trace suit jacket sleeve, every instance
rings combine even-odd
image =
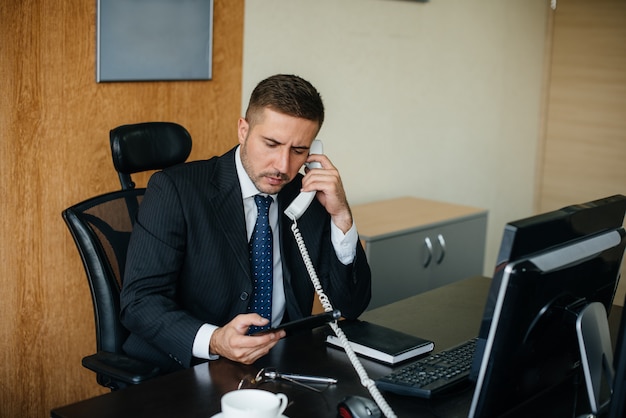
[[[166,355],[175,362],[185,367],[190,365],[193,340],[202,322],[182,307],[177,292],[177,281],[183,264],[186,245],[185,226],[185,218],[172,183],[160,172],[152,177],[143,201],[132,233],[128,251],[126,269],[121,296],[121,318],[123,323],[131,332],[131,336],[127,342],[130,346],[131,353],[164,366],[163,360],[159,359],[160,355]]]
[[[297,223],[298,228],[324,291],[335,309],[339,309],[344,317],[352,319],[357,318],[367,307],[371,298],[371,273],[363,248],[358,240],[354,262],[346,266],[338,259],[331,240],[330,225],[330,216],[319,202],[315,199]],[[286,216],[282,212],[299,192],[301,179],[297,178],[283,190],[279,196],[281,223],[281,239],[288,313],[291,320],[310,315],[313,304],[313,299],[317,297],[291,228],[293,222]],[[293,301],[297,301],[297,306],[293,306]]]

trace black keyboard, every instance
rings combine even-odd
[[[382,390],[399,394],[424,398],[429,398],[452,387],[468,380],[476,345],[476,337],[439,353],[433,354],[401,367],[391,373],[376,380],[377,387]]]

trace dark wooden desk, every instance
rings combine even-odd
[[[307,334],[285,338],[266,356],[250,367],[224,359],[198,365],[192,368],[154,379],[143,384],[51,410],[51,418],[75,418],[80,417],[109,418],[211,417],[221,411],[220,398],[224,393],[236,389],[239,382],[245,375],[254,375],[261,367],[275,367],[280,371],[293,373],[335,377],[340,381],[320,394],[288,383],[272,382],[263,385],[264,389],[287,394],[291,402],[284,414],[291,418],[312,418],[337,417],[336,404],[347,395],[370,395],[361,385],[344,352],[327,346],[324,341],[329,330],[324,327]],[[441,350],[477,335],[483,307],[491,280],[483,277],[475,277],[366,312],[360,318],[433,340],[436,344],[435,351]],[[384,396],[399,417],[466,417],[473,389],[469,386],[445,397],[430,401],[388,394]],[[390,372],[392,368],[367,360],[361,359],[370,377],[374,379]],[[611,315],[618,320],[621,309]]]

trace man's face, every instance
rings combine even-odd
[[[293,179],[307,159],[310,146],[319,129],[319,123],[309,120],[286,115],[266,108],[263,113],[256,118],[257,122],[252,126],[244,118],[240,118],[238,124],[238,134],[242,163],[248,175],[259,191],[269,194],[276,194],[288,183]]]

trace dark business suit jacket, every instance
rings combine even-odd
[[[233,149],[220,157],[187,163],[154,174],[150,179],[130,240],[121,299],[121,320],[131,333],[124,345],[126,353],[157,365],[166,370],[188,367],[193,363],[192,346],[196,334],[203,322],[223,326],[238,314],[246,312],[253,289],[243,205]],[[330,216],[315,198],[313,203],[297,223],[324,289],[333,304],[345,317],[355,318],[363,312],[370,300],[371,276],[363,249],[358,242],[356,258],[351,265],[345,266],[337,259],[330,237]],[[280,239],[286,301],[286,319],[292,320],[310,315],[314,296],[314,290],[290,229],[292,221],[282,212],[298,194],[302,179],[299,175],[278,194]]]

